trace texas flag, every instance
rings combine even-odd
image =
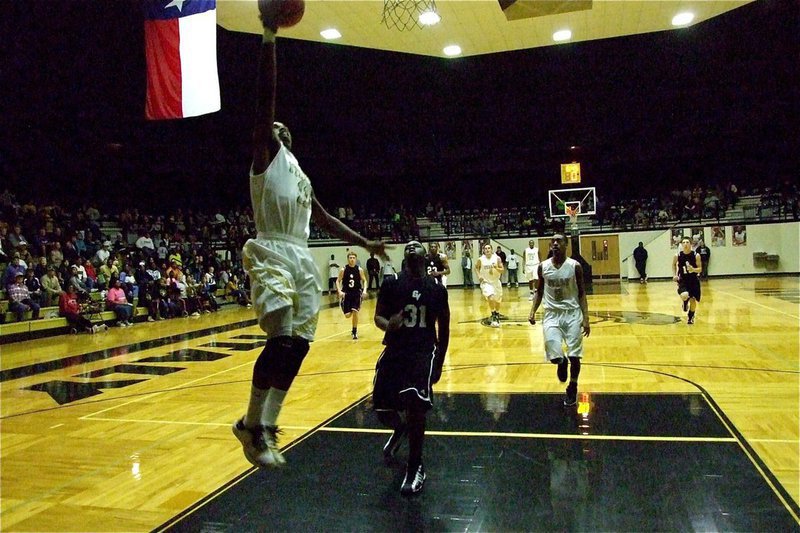
[[[192,117],[217,111],[221,108],[216,55],[216,11],[215,0],[145,0],[145,43],[147,66],[146,118],[152,120]]]

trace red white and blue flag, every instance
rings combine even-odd
[[[216,9],[215,0],[146,0],[144,4],[145,16],[145,41],[147,72],[146,118],[152,120],[169,119],[191,117],[218,111],[221,107],[216,55]]]

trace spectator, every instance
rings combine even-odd
[[[61,243],[56,241],[52,243],[50,252],[49,257],[49,263],[55,266],[56,269],[59,270],[64,262],[64,255],[61,248]]]
[[[48,267],[47,260],[45,256],[41,256],[38,261],[34,267],[34,275],[40,279],[47,274]]]
[[[340,266],[336,263],[334,255],[332,253],[328,262],[328,294],[330,295],[335,294],[336,290],[336,284],[338,277],[339,270]]]
[[[120,327],[128,327],[133,325],[130,321],[132,317],[133,307],[128,301],[122,288],[120,280],[116,277],[111,279],[111,287],[108,291],[106,298],[107,308],[115,313],[117,320],[116,326]]]
[[[25,284],[33,301],[42,307],[43,293],[41,283],[39,279],[35,277],[33,268],[27,268],[25,275]]]
[[[18,271],[15,275],[15,282],[7,287],[8,298],[10,303],[9,307],[9,311],[15,313],[18,321],[22,321],[24,317],[24,313],[30,310],[32,314],[30,319],[34,320],[39,319],[40,306],[32,300],[27,287],[24,282],[24,274]]]
[[[95,265],[101,266],[106,264],[109,259],[111,255],[111,243],[109,240],[105,240],[102,244],[101,248],[96,251],[95,256]],[[108,282],[110,278],[106,278],[106,282]]]
[[[22,265],[19,252],[14,252],[11,263],[8,264],[3,277],[3,287],[8,287],[16,283],[16,276],[20,275],[24,277],[24,273],[28,269]]]
[[[515,250],[511,249],[506,261],[508,273],[508,287],[518,287],[518,268],[522,258],[515,254]]]
[[[149,231],[145,231],[142,236],[138,238],[135,244],[136,248],[140,250],[143,255],[149,258],[156,254],[156,249],[153,241],[150,235]]]
[[[81,314],[81,306],[78,301],[77,293],[74,286],[69,286],[67,292],[61,292],[58,303],[60,316],[65,317],[75,333],[81,330],[84,330],[90,333],[95,333],[109,329],[105,324],[92,325],[92,322]]]
[[[238,276],[234,274],[229,280],[225,288],[225,296],[235,299],[239,305],[250,308],[251,304],[246,292],[240,289]]]
[[[371,253],[369,258],[366,263],[367,272],[369,279],[367,286],[368,291],[372,287],[374,279],[375,289],[380,288],[379,275],[381,270],[379,260],[376,258],[374,253]]]
[[[705,245],[704,240],[700,239],[696,252],[700,257],[702,261],[702,267],[701,272],[699,277],[702,279],[707,279],[708,275],[708,270],[710,259],[711,251],[709,247]]]
[[[46,306],[51,306],[56,304],[59,300],[60,296],[63,291],[59,279],[56,274],[55,268],[52,265],[47,268],[47,274],[40,279],[41,286],[44,292],[43,304]]]
[[[640,284],[646,284],[647,282],[646,265],[648,257],[648,253],[643,244],[643,242],[639,242],[637,248],[635,248],[633,252],[633,256],[636,268],[640,276]]]
[[[88,288],[85,284],[80,278],[78,271],[77,265],[71,265],[71,274],[69,278],[67,283],[67,287],[74,286],[79,297],[84,298],[88,297],[89,292],[90,292]]]
[[[469,250],[465,250],[462,259],[461,264],[465,288],[474,289],[474,284],[472,274],[473,264]]]

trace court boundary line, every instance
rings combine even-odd
[[[631,370],[637,370],[662,375],[683,381],[697,388],[729,433],[734,436],[740,447],[750,461],[787,510],[792,516],[797,524],[800,525],[800,506],[764,462],[724,412],[705,388],[689,379],[669,373],[614,364],[601,364],[597,365],[618,368],[625,368]]]
[[[760,303],[727,291],[718,289],[714,289],[714,291],[723,294],[739,299],[748,303],[754,305],[767,309],[773,312],[787,316],[796,320],[800,320],[800,316],[795,315],[781,311]]]

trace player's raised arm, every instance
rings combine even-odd
[[[264,31],[258,63],[257,80],[257,96],[255,120],[253,135],[253,158],[252,169],[254,174],[260,174],[265,171],[272,157],[279,148],[278,142],[273,138],[273,127],[275,116],[276,68],[275,39],[278,27],[276,21],[277,14],[276,9],[277,2],[266,0],[259,0],[259,10]]]

